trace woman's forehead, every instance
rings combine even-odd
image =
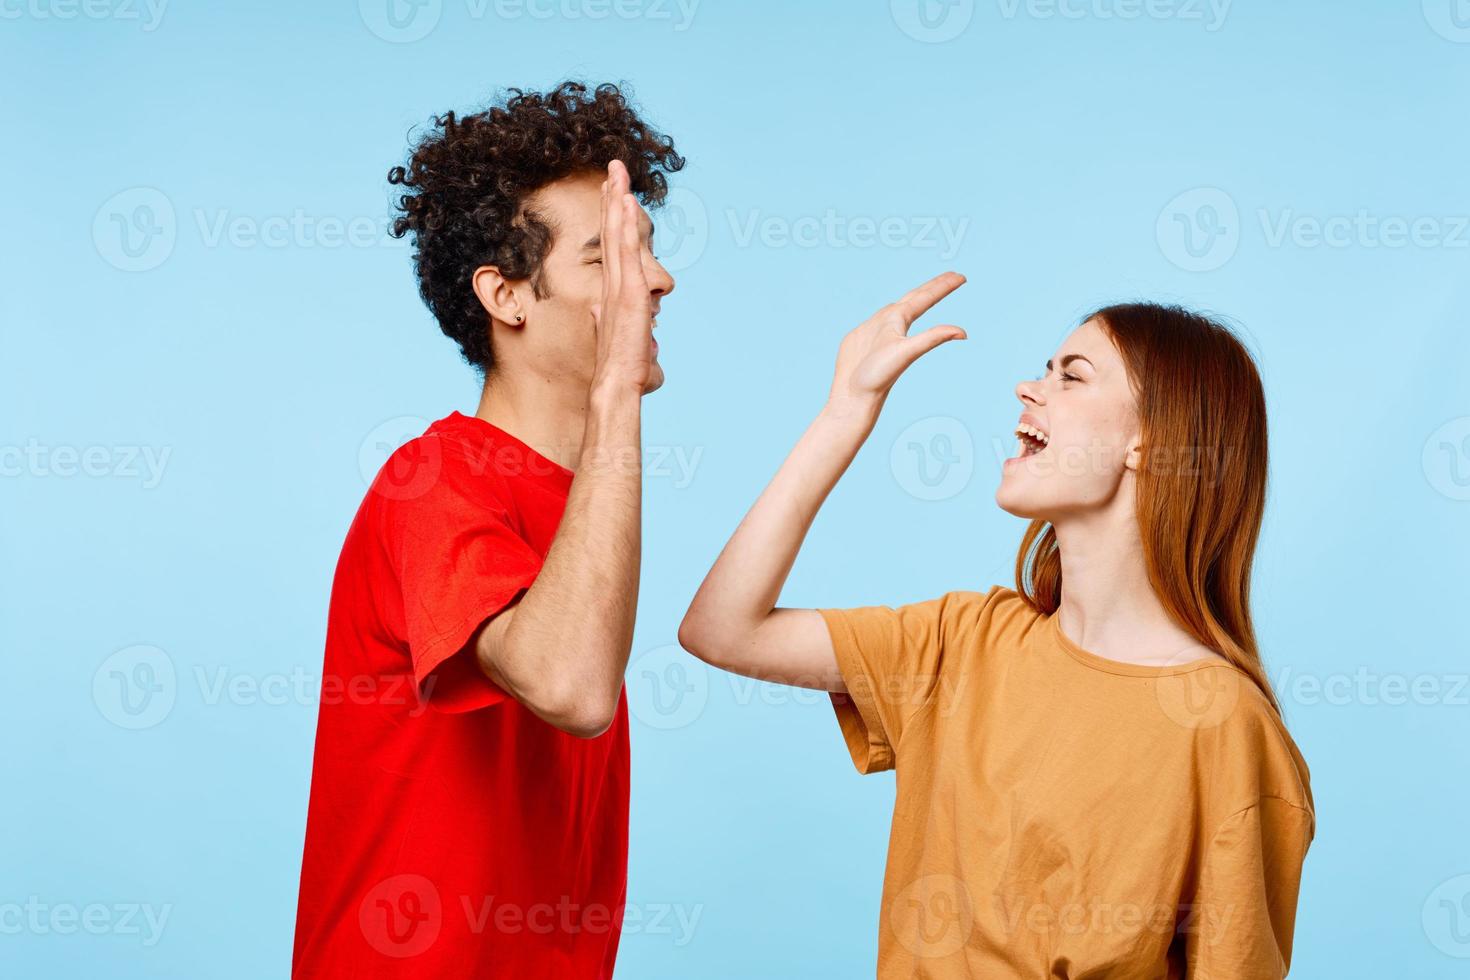
[[[1101,370],[1106,365],[1115,365],[1121,363],[1121,357],[1107,332],[1096,319],[1090,319],[1073,330],[1062,342],[1052,356],[1052,363],[1060,365],[1063,358],[1076,354],[1084,356],[1097,368]]]

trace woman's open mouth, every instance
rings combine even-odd
[[[1049,435],[1032,425],[1025,423],[1021,423],[1015,428],[1015,433],[1018,438],[1018,450],[1015,458],[1025,458],[1036,455],[1044,450],[1049,443]]]

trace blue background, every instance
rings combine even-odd
[[[680,283],[660,320],[667,387],[646,401],[646,557],[629,690],[635,712],[630,897],[646,924],[623,937],[620,977],[870,976],[893,779],[855,775],[823,697],[718,676],[667,648],[702,572],[824,397],[837,338],[879,304],[947,266],[970,277],[940,314],[971,334],[918,365],[899,385],[873,438],[818,520],[783,598],[790,605],[902,602],[1011,580],[1021,523],[992,502],[1018,407],[1012,394],[1087,309],[1124,297],[1175,300],[1231,316],[1261,360],[1272,420],[1271,492],[1255,587],[1259,639],[1313,776],[1320,827],[1306,864],[1296,938],[1295,977],[1464,976],[1470,951],[1465,595],[1470,496],[1470,241],[1464,94],[1470,81],[1470,11],[1464,3],[1157,2],[1134,17],[1126,0],[934,2],[779,4],[651,0],[427,1],[388,20],[386,0],[221,5],[173,0],[157,16],[132,0],[6,0],[0,32],[4,186],[0,464],[5,740],[0,972],[10,977],[276,977],[288,969],[330,575],[343,534],[376,463],[417,424],[476,404],[477,383],[416,297],[406,245],[385,239],[387,171],[431,112],[478,105],[502,85],[545,87],[566,76],[624,81],[690,160],[659,236]],[[160,934],[128,907],[168,915]],[[66,924],[93,904],[93,931]]]

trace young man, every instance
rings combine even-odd
[[[612,972],[625,899],[629,772],[627,707],[622,685],[634,624],[640,557],[640,399],[663,383],[652,330],[660,302],[675,285],[651,253],[651,223],[637,201],[655,206],[667,193],[665,174],[683,167],[671,141],[646,126],[616,87],[567,84],[545,94],[521,93],[477,115],[445,114],[389,181],[405,188],[393,233],[413,235],[419,289],[442,327],[486,378],[476,415],[451,414],[393,454],[373,483],[347,535],[333,586],[293,959],[295,978],[504,977],[608,978]]]

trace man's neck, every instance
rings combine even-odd
[[[475,415],[514,436],[543,456],[569,469],[575,470],[580,457],[587,411],[587,393],[581,385],[569,385],[550,378],[499,371],[487,377]]]

